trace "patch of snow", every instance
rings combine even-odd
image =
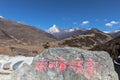
[[[72,28],[68,30],[70,31],[68,32],[72,32],[76,30]]]

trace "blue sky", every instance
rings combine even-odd
[[[52,26],[54,24],[62,28],[70,28],[75,27],[90,28],[95,27],[103,31],[113,31],[116,29],[120,29],[120,0],[0,0],[0,16],[2,16],[5,18],[31,25],[35,26],[40,29],[45,30]]]

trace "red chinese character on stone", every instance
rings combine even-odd
[[[36,63],[36,69],[41,71],[42,70],[46,71],[47,69],[47,61],[43,60],[41,61]]]
[[[61,62],[55,61],[57,62],[53,61],[49,62],[49,66],[48,66],[50,69],[53,68],[58,71],[59,74],[60,72],[61,71],[66,70],[67,66],[66,65],[65,59],[61,56],[59,57],[60,61]]]
[[[48,66],[51,70],[51,68],[55,68],[56,66],[55,67],[56,62],[52,61],[50,63],[49,61],[49,66]]]
[[[75,59],[79,61],[72,61],[69,63],[69,67],[75,69],[76,71],[76,73],[83,73],[83,69],[84,71],[83,66],[83,61],[80,60],[80,58]]]
[[[88,58],[87,63],[87,72],[89,76],[93,76],[94,75],[93,64],[93,60],[90,58]]]
[[[59,62],[55,61],[51,61],[51,63],[50,61],[48,66],[50,69],[53,68],[57,70],[59,65]]]
[[[61,56],[58,58],[60,59],[59,66],[57,69],[58,71],[59,74],[61,70],[62,71],[66,70],[67,66],[66,65],[66,60]]]
[[[76,69],[77,63],[76,61],[72,61],[69,63],[69,67],[75,69]]]
[[[76,73],[83,73],[83,69],[84,71],[83,66],[83,61],[79,60],[78,62],[77,60],[77,64]]]
[[[63,62],[58,63],[60,64],[59,69],[62,70],[66,70],[66,64],[67,63]]]

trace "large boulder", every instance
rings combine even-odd
[[[34,58],[34,59],[31,65],[24,64],[21,68],[16,70],[12,75],[12,80],[118,80],[118,76],[115,71],[114,68],[112,60],[107,52],[101,51],[102,52],[94,51],[88,51],[76,48],[73,48],[68,47],[64,48],[51,48],[41,53],[41,54]]]

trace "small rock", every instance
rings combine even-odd
[[[4,70],[9,70],[10,68],[11,62],[4,64],[3,67]]]

